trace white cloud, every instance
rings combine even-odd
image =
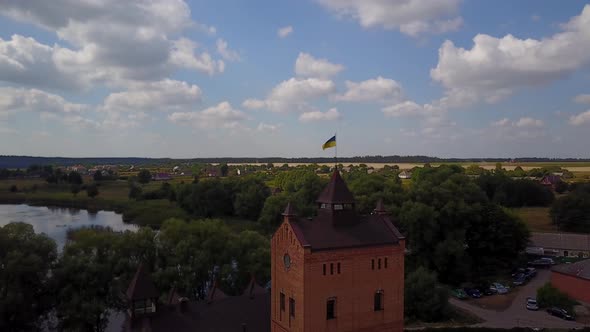
[[[337,15],[343,17],[351,17],[359,22],[361,26],[366,28],[379,27],[386,29],[398,29],[403,33],[413,36],[428,32],[435,33],[441,33],[458,29],[462,23],[462,19],[456,16],[459,8],[460,0],[440,0],[436,1],[424,0],[406,0],[402,1],[386,0],[315,0],[323,6]]]
[[[128,91],[113,93],[106,97],[102,109],[106,111],[117,112],[138,112],[155,110],[166,111],[178,110],[192,107],[197,103],[201,101],[202,95],[202,91],[198,86],[189,84],[184,82],[167,79],[162,81],[136,84]]]
[[[520,39],[511,35],[498,38],[483,34],[479,34],[473,38],[474,45],[469,49],[457,47],[450,41],[445,41],[439,50],[439,60],[436,68],[431,70],[431,77],[442,84],[446,89],[446,103],[458,106],[482,100],[493,103],[505,98],[520,88],[541,85],[565,77],[576,70],[590,63],[590,53],[581,50],[590,49],[590,5],[586,5],[580,15],[572,18],[569,22],[561,26],[564,31],[544,39]]]
[[[269,124],[262,122],[257,126],[257,131],[262,132],[269,132],[273,133],[278,131],[282,126],[281,124]]]
[[[242,122],[248,118],[245,113],[239,110],[233,109],[230,103],[225,101],[217,105],[198,112],[176,112],[171,114],[168,118],[171,122],[182,125],[186,124],[198,128],[210,129],[219,128],[238,128],[242,126]]]
[[[385,115],[385,116],[392,117],[409,116],[413,116],[420,115],[424,113],[424,107],[412,101],[405,101],[403,102],[386,107],[383,108],[382,111]]]
[[[33,112],[43,112],[57,114],[78,113],[90,110],[89,105],[71,103],[66,101],[63,97],[35,89],[15,88],[5,87],[0,89],[0,113]]]
[[[329,78],[336,75],[343,70],[344,70],[344,66],[339,64],[334,64],[330,62],[326,59],[320,58],[316,58],[309,54],[308,53],[300,52],[296,60],[295,65],[295,72],[297,76],[304,77]]]
[[[542,17],[541,16],[537,14],[532,14],[534,15],[530,15],[532,16],[530,17],[533,22],[538,22],[540,21]]]
[[[491,125],[494,127],[502,127],[509,126],[510,124],[510,120],[508,118],[505,118],[501,119],[492,123]]]
[[[216,43],[217,51],[225,60],[232,61],[240,61],[241,59],[239,53],[233,50],[229,49],[228,43],[224,40],[220,38],[218,38]]]
[[[341,118],[341,115],[336,108],[332,108],[325,112],[317,111],[305,112],[299,116],[299,120],[302,122],[329,121],[337,120]]]
[[[574,99],[575,102],[581,104],[590,104],[590,94],[579,94],[581,95],[577,95]]]
[[[399,101],[403,99],[403,94],[401,85],[394,80],[384,78],[380,76],[377,78],[359,82],[346,81],[345,84],[348,90],[342,95],[335,96],[334,99],[338,101],[359,102],[378,102]]]
[[[300,79],[298,78],[293,78],[282,82],[273,88],[265,100],[257,99],[247,99],[241,105],[250,109],[258,109],[265,108],[274,112],[303,111],[309,111],[311,108],[307,102],[328,95],[335,91],[335,86],[334,81],[315,78]]]
[[[544,127],[544,123],[542,120],[529,117],[523,117],[515,121],[511,121],[507,118],[502,119],[494,122],[492,122],[491,126],[496,127],[503,127],[526,128],[540,128]]]
[[[572,125],[577,126],[590,123],[590,110],[571,116],[569,119],[569,123]]]
[[[154,0],[150,1],[134,0],[125,1],[111,0],[97,1],[55,0],[50,3],[43,1],[26,1],[9,0],[0,2],[0,13],[20,21],[34,24],[55,33],[60,40],[66,42],[69,48],[58,45],[50,46],[41,44],[32,39],[18,36],[9,41],[0,40],[0,80],[36,86],[68,89],[79,86],[85,87],[94,82],[103,82],[123,85],[128,81],[159,80],[169,76],[177,67],[193,69],[210,74],[220,72],[224,65],[214,59],[206,52],[195,54],[196,44],[184,38],[173,40],[168,36],[177,36],[185,29],[195,23],[191,20],[189,6],[182,0]]]
[[[292,33],[293,33],[294,30],[292,26],[284,26],[286,27],[279,28],[277,31],[277,35],[281,38],[285,38]]]

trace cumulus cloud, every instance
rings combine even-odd
[[[581,104],[590,104],[590,94],[579,94],[581,95],[577,95],[574,99],[575,102]]]
[[[320,58],[316,58],[309,54],[301,52],[296,60],[295,67],[295,72],[297,76],[305,77],[328,78],[336,75],[343,70],[344,70],[344,66],[339,64],[334,64],[330,62],[326,59]]]
[[[155,110],[164,111],[172,111],[191,107],[202,100],[202,91],[198,86],[175,80],[166,79],[161,81],[135,84],[130,90],[116,93],[112,93],[106,97],[102,110],[114,112],[138,112]]]
[[[458,48],[450,41],[445,41],[439,49],[439,59],[436,68],[431,70],[431,77],[446,88],[446,102],[451,105],[463,105],[482,100],[491,103],[504,99],[520,88],[545,84],[567,76],[576,70],[590,63],[590,53],[581,50],[590,49],[590,5],[586,5],[581,14],[561,26],[563,31],[547,38],[539,39],[521,39],[511,35],[498,38],[483,34],[479,34],[472,39],[474,43],[471,49]]]
[[[417,36],[424,33],[441,33],[456,30],[462,25],[462,19],[457,16],[460,0],[440,0],[436,1],[422,0],[386,1],[382,0],[316,0],[325,8],[341,17],[350,17],[358,21],[363,28],[379,27],[390,30],[397,29],[403,33],[412,36]]]
[[[294,30],[292,26],[284,26],[286,27],[279,28],[277,31],[277,35],[281,38],[285,38],[292,33],[293,33]]]
[[[583,112],[576,115],[574,115],[569,118],[569,122],[571,125],[578,126],[590,123],[590,110]]]
[[[325,112],[317,111],[305,112],[299,116],[299,120],[302,122],[331,121],[341,119],[341,115],[336,108],[332,108]]]
[[[283,125],[279,124],[269,124],[262,122],[256,127],[257,131],[262,132],[269,132],[273,133],[278,131],[281,127]]]
[[[30,2],[15,0],[0,1],[0,14],[23,22],[31,23],[56,33],[60,40],[65,41],[71,48],[56,45],[52,46],[40,44],[34,40],[18,36],[9,41],[0,40],[0,76],[3,80],[21,84],[65,88],[97,82],[118,83],[139,80],[158,80],[168,76],[178,67],[193,69],[210,74],[220,72],[224,65],[212,59],[207,52],[195,53],[196,45],[182,38],[177,40],[169,39],[194,23],[190,18],[190,9],[183,0],[154,0],[149,2],[138,0],[121,1],[115,0],[96,1],[56,0],[50,3],[43,1]]]
[[[307,102],[328,95],[335,91],[335,85],[333,81],[324,79],[314,78],[301,79],[299,78],[292,78],[282,82],[274,87],[266,99],[248,99],[243,102],[241,106],[251,109],[260,109],[264,108],[274,112],[303,111],[309,111],[311,108]]]
[[[67,101],[62,97],[57,95],[34,89],[4,87],[0,89],[0,113],[33,112],[41,112],[57,114],[80,113],[91,109],[88,105],[71,103]]]
[[[242,59],[241,58],[238,52],[230,49],[227,42],[223,39],[219,38],[216,43],[217,51],[225,60],[232,61],[239,61]]]
[[[413,116],[420,115],[424,113],[424,107],[412,101],[406,101],[389,106],[383,108],[382,111],[385,116],[392,117],[409,116]]]
[[[232,129],[241,127],[243,122],[248,118],[244,112],[234,109],[229,102],[225,101],[215,106],[210,107],[202,111],[190,112],[174,112],[167,118],[174,123],[184,125],[190,125],[196,128],[210,129],[221,128],[227,128]]]
[[[504,127],[527,128],[539,128],[544,127],[544,123],[542,120],[529,117],[523,117],[515,121],[512,121],[507,118],[504,118],[494,122],[492,122],[491,126],[496,127]]]
[[[394,80],[384,78],[380,76],[377,78],[359,82],[346,81],[345,83],[347,90],[344,94],[335,96],[334,99],[338,101],[357,102],[378,102],[399,101],[404,98],[401,85]]]

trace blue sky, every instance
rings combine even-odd
[[[234,157],[245,156],[331,156],[333,151],[321,151],[321,144],[338,131],[338,155],[427,155],[443,157],[590,157],[586,142],[590,140],[590,9],[588,1],[496,1],[424,0],[186,1],[178,0],[82,1],[78,0],[32,1],[7,0],[0,2],[0,154],[56,156]]]

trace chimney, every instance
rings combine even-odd
[[[374,214],[381,215],[387,215],[387,212],[384,206],[383,201],[382,199],[379,199],[376,206],[374,210],[373,209]]]

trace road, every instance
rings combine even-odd
[[[526,297],[536,297],[536,290],[549,281],[550,275],[550,270],[538,270],[537,276],[527,284],[518,288],[518,293],[514,300],[509,308],[503,311],[496,311],[481,308],[472,304],[468,301],[462,301],[454,298],[450,299],[450,303],[475,315],[485,321],[474,326],[497,328],[528,327],[559,328],[567,328],[584,327],[583,324],[571,321],[567,321],[550,315],[544,310],[534,311],[527,310],[525,306]]]

